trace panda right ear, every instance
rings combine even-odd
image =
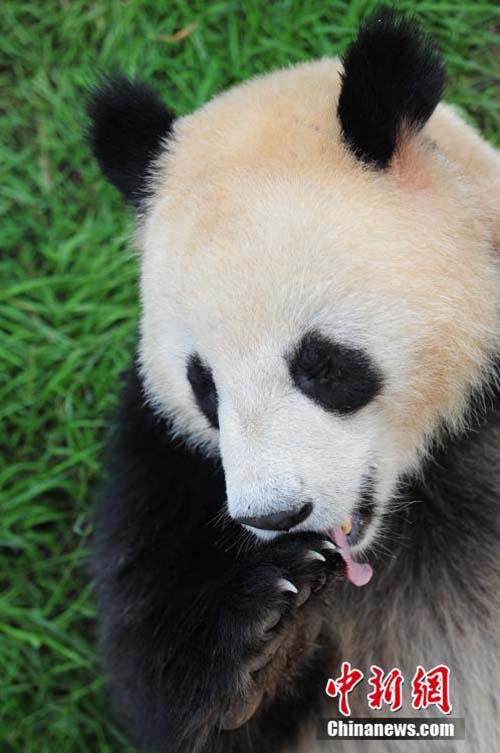
[[[161,151],[163,141],[170,132],[174,118],[154,92],[143,83],[137,80],[130,80],[119,74],[106,77],[92,90],[87,109],[90,120],[88,137],[92,150],[103,173],[114,186],[119,189],[128,201],[138,210],[148,194],[148,184],[149,170],[152,163]]]
[[[353,154],[364,163],[380,169],[388,168],[405,131],[413,135],[422,129],[439,103],[445,83],[445,71],[443,63],[433,46],[412,19],[400,14],[393,8],[386,7],[375,11],[360,27],[357,37],[349,46],[343,58],[342,82],[337,111],[344,141]]]

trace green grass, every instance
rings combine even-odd
[[[239,1],[74,0],[19,2],[4,0],[1,10],[2,34],[0,41],[1,180],[0,185],[0,464],[0,752],[51,753],[126,751],[122,734],[111,719],[94,650],[94,611],[85,566],[92,500],[101,472],[101,450],[110,412],[115,404],[118,375],[130,359],[138,317],[136,264],[127,241],[131,223],[114,191],[100,177],[83,140],[85,86],[101,71],[116,67],[152,82],[175,112],[186,113],[228,85],[274,67],[322,55],[340,53],[354,33],[357,20],[374,5],[366,0]],[[450,82],[448,98],[459,104],[493,141],[500,144],[500,10],[497,1],[417,0],[397,3],[400,8],[414,10],[447,56]],[[171,35],[193,23],[195,27],[183,40],[173,41]]]

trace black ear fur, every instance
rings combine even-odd
[[[411,20],[400,16],[393,9],[384,9],[375,13],[361,26],[357,37],[348,48],[343,58],[344,69],[337,113],[341,124],[344,140],[359,159],[378,168],[387,168],[396,148],[402,127],[412,129],[416,132],[422,128],[439,102],[444,88],[445,72],[443,63],[429,41]]]
[[[139,209],[148,192],[148,169],[160,150],[162,139],[169,134],[174,118],[154,92],[143,83],[137,80],[130,80],[119,74],[115,74],[104,78],[92,92],[87,109],[90,120],[88,137],[94,154],[104,174],[135,208]]]

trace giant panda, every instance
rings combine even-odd
[[[138,350],[124,385],[107,459],[107,479],[95,509],[92,567],[100,614],[100,645],[114,708],[140,749],[169,753],[294,753],[407,751],[408,741],[344,742],[318,739],[318,720],[337,716],[336,700],[325,694],[325,682],[337,677],[344,660],[368,674],[371,665],[401,669],[408,681],[417,667],[449,666],[453,716],[466,719],[466,742],[425,742],[421,750],[490,752],[498,749],[500,683],[500,420],[497,377],[500,325],[500,156],[451,107],[439,103],[444,85],[444,64],[413,21],[385,10],[366,20],[341,60],[327,58],[274,71],[226,91],[190,115],[175,120],[155,94],[141,82],[111,75],[94,88],[89,105],[91,146],[104,175],[120,190],[135,212],[142,310]],[[351,694],[352,717],[371,717],[364,695]],[[402,716],[436,716],[435,710],[414,712],[405,698]]]

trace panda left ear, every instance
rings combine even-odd
[[[88,104],[87,110],[90,120],[88,136],[91,147],[102,171],[108,179],[136,209],[140,209],[142,203],[148,194],[149,172],[152,163],[161,150],[163,141],[170,133],[174,118],[154,92],[143,83],[137,80],[130,80],[119,74],[104,78],[92,92]]]
[[[342,82],[337,111],[344,140],[353,153],[362,161],[377,168],[388,167],[404,132],[416,133],[424,126],[440,100],[444,88],[445,72],[443,63],[429,41],[412,21],[399,15],[392,9],[382,9],[371,16],[360,28],[358,35],[348,48],[343,58]]]

